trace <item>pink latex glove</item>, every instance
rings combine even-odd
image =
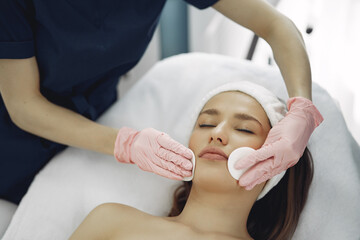
[[[124,127],[119,130],[115,144],[114,153],[115,158],[120,162],[136,164],[142,170],[155,173],[161,176],[177,180],[181,180],[185,177],[192,176],[192,164],[191,160],[192,156],[191,150],[172,139],[166,134],[151,128],[148,128],[141,131],[137,131],[130,128]]]
[[[244,173],[239,180],[239,185],[245,187],[245,189],[250,190],[256,185],[266,181],[274,176],[291,167],[297,163],[302,155],[305,149],[311,134],[319,124],[323,121],[323,117],[310,100],[302,97],[296,97],[288,99],[287,104],[289,111],[283,119],[271,129],[263,146],[252,154],[238,161],[235,165],[235,169],[244,169],[252,167]]]

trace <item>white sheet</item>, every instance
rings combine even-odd
[[[3,240],[41,239],[67,239],[72,232],[89,212],[97,205],[104,202],[118,202],[127,204],[156,215],[165,215],[170,207],[173,191],[179,182],[168,180],[147,172],[143,172],[135,166],[117,163],[113,157],[73,148],[69,148],[56,157],[38,174],[15,214]],[[122,100],[117,102],[98,122],[115,127],[127,126],[139,129],[153,127],[166,132],[175,139],[185,144],[193,123],[188,120],[194,104],[209,90],[220,84],[238,79],[253,81],[266,87],[286,100],[285,86],[278,71],[273,69],[256,66],[251,63],[223,56],[197,53],[176,56],[160,62],[143,77],[128,93]],[[313,101],[323,115],[325,120],[312,135],[309,144],[315,163],[315,174],[308,201],[302,216],[294,240],[323,239],[359,239],[360,233],[360,186],[359,173],[360,149],[348,131],[341,113],[330,96],[318,86],[313,85]]]

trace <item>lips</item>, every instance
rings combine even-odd
[[[199,157],[211,160],[226,161],[228,160],[228,156],[220,149],[216,147],[211,146],[207,146],[209,147],[206,147],[200,152]]]

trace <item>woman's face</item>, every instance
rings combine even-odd
[[[193,183],[195,184],[198,182],[211,184],[212,187],[218,186],[223,190],[238,188],[237,182],[231,176],[227,169],[227,159],[231,152],[240,147],[250,147],[256,149],[260,148],[264,142],[270,129],[270,124],[266,114],[261,105],[255,99],[244,93],[235,91],[221,93],[215,96],[208,101],[200,113],[189,141],[189,147],[194,153],[196,157],[196,165]]]

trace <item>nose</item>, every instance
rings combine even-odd
[[[228,133],[227,135],[225,124],[219,124],[212,130],[211,135],[210,142],[212,142],[214,141],[223,145],[229,144],[228,143]]]

